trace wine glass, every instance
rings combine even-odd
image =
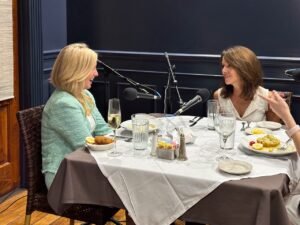
[[[219,124],[218,128],[218,132],[222,142],[223,140],[223,146],[222,148],[222,143],[220,143],[220,154],[217,158],[217,160],[221,160],[228,159],[230,158],[228,157],[223,153],[226,148],[226,144],[229,137],[234,133],[236,124],[236,119],[234,113],[230,112],[221,112],[223,111],[219,112],[218,119]]]
[[[113,99],[109,99],[108,112],[108,122],[109,126],[113,129],[114,135],[114,147],[113,149],[108,155],[113,157],[121,155],[121,152],[118,152],[116,149],[116,130],[119,126],[121,122],[121,115],[120,102],[118,98],[111,98]]]

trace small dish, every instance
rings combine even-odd
[[[218,165],[219,170],[220,170],[227,173],[237,175],[241,175],[250,173],[252,169],[252,165],[251,164],[244,161],[236,160],[221,160]]]
[[[270,121],[259,121],[261,122],[257,122],[256,124],[258,127],[265,128],[272,130],[276,130],[281,128],[282,126],[281,124],[276,122]]]
[[[132,120],[128,120],[123,122],[119,125],[122,127],[127,130],[133,131],[132,130]],[[153,120],[149,120],[149,132],[152,132],[158,129],[158,125],[155,120],[154,118]]]
[[[254,127],[252,128],[246,128],[245,131],[246,134],[251,135],[266,134],[271,134],[273,133],[272,130],[265,128],[258,127]]]
[[[107,144],[101,144],[103,145],[98,144],[94,144],[86,143],[86,144],[88,148],[89,149],[95,151],[104,151],[112,149],[114,145],[114,142]]]

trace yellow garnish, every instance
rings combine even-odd
[[[263,148],[263,144],[259,143],[255,143],[251,146],[255,149],[258,150],[262,150]]]
[[[251,131],[252,134],[264,134],[265,133],[264,130],[263,130],[259,128],[253,128]]]
[[[159,149],[172,149],[173,148],[172,144],[162,141],[158,141],[157,146]]]
[[[94,144],[95,144],[95,140],[94,137],[86,137],[85,141],[87,142],[85,143]]]

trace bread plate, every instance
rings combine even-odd
[[[246,128],[245,131],[246,134],[251,135],[267,134],[272,134],[273,132],[272,130],[265,128],[258,127],[254,127],[252,128]]]
[[[218,164],[218,166],[219,170],[220,170],[227,173],[237,175],[241,175],[250,173],[252,169],[252,165],[249,163],[244,161],[236,160],[221,160]]]
[[[151,119],[153,120],[149,120],[149,132],[152,132],[156,130],[157,128],[158,130],[158,125],[156,121],[156,119]],[[132,120],[127,120],[123,122],[119,125],[122,127],[127,130],[133,131],[132,130]]]
[[[281,124],[276,122],[270,121],[259,121],[261,122],[257,122],[256,124],[258,127],[265,128],[272,130],[276,130],[281,128],[282,126]]]

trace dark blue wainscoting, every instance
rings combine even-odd
[[[162,95],[162,100],[155,100],[139,99],[132,101],[127,101],[123,95],[123,90],[131,85],[128,82],[105,70],[98,64],[98,68],[100,75],[95,81],[91,90],[94,95],[98,106],[103,116],[106,118],[108,99],[112,97],[119,97],[121,101],[123,121],[129,119],[131,114],[139,112],[149,113],[153,112],[162,113],[164,110],[164,93],[168,77],[168,67],[164,53],[134,52],[103,51],[99,50],[100,59],[115,69],[121,74],[138,82],[147,85],[156,90]],[[183,101],[187,101],[193,98],[199,88],[207,88],[212,92],[218,88],[223,78],[220,73],[219,56],[215,55],[171,54],[170,52],[169,56],[171,63],[176,65],[175,74],[178,84],[178,89]],[[300,83],[296,82],[284,75],[284,70],[288,68],[300,67],[300,62],[293,60],[289,60],[285,58],[278,59],[260,57],[265,73],[264,86],[272,90],[289,91],[293,92],[292,103],[292,113],[300,123],[300,106],[300,98],[299,89]],[[48,82],[49,77],[52,65],[59,50],[44,53],[44,94],[45,98],[50,95],[52,89]],[[179,109],[179,100],[174,85],[171,89],[171,99],[168,103],[168,113],[173,113]],[[183,113],[183,114],[200,115],[205,116],[206,112],[206,105],[201,103]]]

